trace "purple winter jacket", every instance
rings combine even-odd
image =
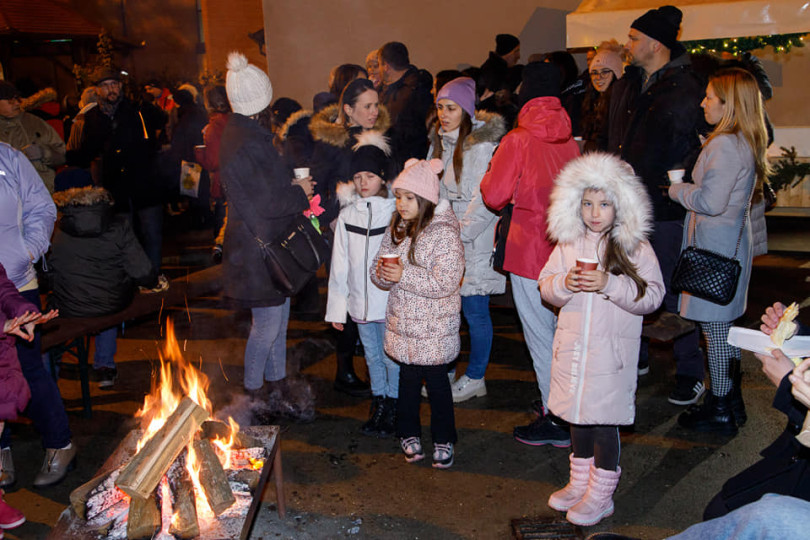
[[[21,370],[15,347],[15,336],[2,332],[2,328],[7,320],[21,315],[27,311],[40,312],[35,306],[24,299],[18,292],[16,288],[8,278],[4,267],[0,263],[0,421],[17,419],[17,414],[25,408],[30,398],[30,390]]]

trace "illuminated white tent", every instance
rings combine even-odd
[[[592,47],[605,40],[614,38],[623,43],[632,22],[648,10],[669,3],[678,7],[683,13],[682,32],[678,39],[682,41],[764,35],[810,32],[810,0],[742,0],[738,1],[682,0],[670,2],[663,0],[583,0],[575,11],[566,15],[567,45],[568,49]]]

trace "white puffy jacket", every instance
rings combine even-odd
[[[348,200],[352,201],[342,209],[336,222],[328,291],[328,297],[325,320],[329,322],[345,323],[347,314],[358,320],[367,321],[380,321],[385,319],[388,291],[380,289],[372,283],[369,277],[369,268],[377,254],[385,232],[395,208],[395,199],[376,196],[361,199],[355,192],[353,183],[349,182],[339,185],[338,196],[343,201]]]

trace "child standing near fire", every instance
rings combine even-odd
[[[3,329],[0,333],[0,431],[2,431],[5,421],[16,419],[19,412],[24,410],[30,398],[30,391],[18,360],[15,345],[15,336],[30,342],[34,335],[34,326],[48,321],[57,316],[57,312],[53,311],[43,314],[32,304],[26,301],[18,292],[16,287],[8,278],[4,267],[0,263],[0,325]],[[0,539],[4,538],[2,530],[18,527],[26,521],[23,513],[7,504],[3,499],[3,491],[0,489]]]
[[[638,355],[643,316],[656,310],[664,297],[664,284],[657,259],[646,237],[651,230],[651,207],[646,190],[629,165],[612,155],[601,153],[590,153],[567,164],[555,181],[548,213],[548,236],[557,244],[538,279],[543,300],[561,308],[554,338],[549,406],[551,413],[570,423],[572,446],[569,484],[551,495],[548,502],[551,508],[567,512],[567,521],[582,526],[592,526],[613,513],[613,495],[621,475],[619,426],[634,423]]]
[[[457,441],[451,388],[445,365],[457,358],[460,348],[459,330],[461,305],[460,284],[464,271],[464,249],[461,241],[459,223],[447,200],[439,200],[439,173],[443,168],[441,160],[433,159],[429,161],[410,159],[392,185],[396,199],[396,210],[373,265],[372,281],[381,288],[390,290],[386,312],[385,351],[400,363],[399,396],[397,412],[397,434],[407,462],[417,462],[425,458],[421,438],[420,406],[422,380],[426,383],[431,411],[431,436],[433,444],[433,467],[443,469],[452,466],[454,459],[454,445]],[[381,259],[389,254],[398,257],[383,263]]]
[[[388,357],[383,346],[385,330],[385,311],[389,293],[370,282],[369,270],[380,246],[395,207],[394,199],[389,197],[385,181],[391,177],[391,152],[386,138],[378,132],[370,130],[358,135],[358,142],[353,148],[350,164],[351,181],[337,185],[337,192],[342,208],[336,224],[329,279],[327,304],[325,320],[331,323],[334,328],[342,332],[347,315],[358,325],[358,332],[363,345],[368,368],[372,395],[369,419],[360,428],[364,434],[385,437],[393,435],[396,429],[396,411],[399,388],[399,365]]]

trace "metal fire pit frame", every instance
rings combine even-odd
[[[272,471],[274,476],[277,498],[277,506],[279,515],[282,519],[286,513],[281,462],[280,443],[280,426],[279,425],[241,427],[241,431],[261,441],[266,449],[267,453],[257,486],[253,493],[252,500],[247,512],[244,516],[239,540],[247,540],[251,531],[263,497],[263,493]],[[48,540],[74,540],[103,539],[96,530],[87,527],[85,521],[78,517],[70,505],[62,513],[58,521],[47,537]],[[142,436],[141,430],[133,430],[124,438],[116,449],[100,468],[97,474],[110,472],[118,468],[135,455],[137,442]],[[207,540],[223,540],[219,536],[209,537],[204,533],[196,538]]]

